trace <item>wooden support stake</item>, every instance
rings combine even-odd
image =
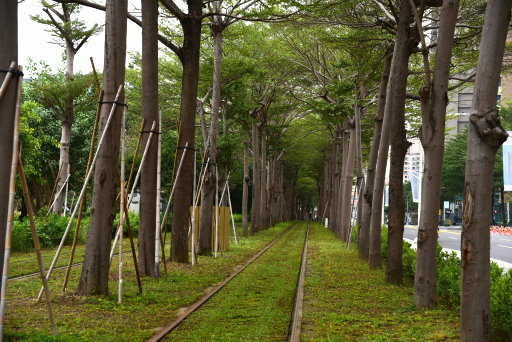
[[[126,201],[125,200],[124,210],[128,233],[130,241],[131,248],[136,274],[139,291],[139,293],[142,293],[142,287],[138,265],[133,237],[133,235],[130,222],[128,213],[128,209],[126,205]]]
[[[7,72],[7,73],[2,84],[0,88],[0,100],[2,99],[11,80],[14,74],[14,72],[16,68],[16,62],[12,61],[9,67],[9,72]]]
[[[87,185],[92,174],[93,169],[100,150],[114,114],[121,93],[123,89],[123,85],[121,84],[116,95],[110,112],[100,139],[98,143],[97,149],[93,158],[91,165],[92,165],[86,175],[83,186],[80,193],[77,201],[81,202],[85,194]],[[55,255],[53,260],[48,271],[46,278],[49,279],[57,261],[66,239],[70,229],[71,225],[79,207],[77,204],[74,209],[70,217],[69,221],[62,238]],[[40,300],[43,290],[41,289],[37,298],[38,302]]]
[[[136,177],[132,186],[132,188],[128,201],[127,207],[129,207],[133,199],[134,193],[141,173],[142,167],[146,158],[152,138],[154,133],[153,132],[156,124],[154,120],[153,122],[143,154]],[[116,245],[119,237],[120,232],[118,227],[116,232],[110,253],[110,263],[112,260],[115,248]]]
[[[230,193],[229,186],[229,184],[227,188],[228,199],[228,203],[230,208],[230,212],[232,224],[234,239],[235,243],[238,244],[239,242],[236,231],[236,225],[235,227],[234,217],[232,209],[232,205]]]
[[[81,200],[77,201],[77,206],[79,206],[78,213],[77,222],[75,228],[71,250],[62,290],[63,292],[66,291],[67,285],[69,278],[70,271],[72,266],[76,248],[78,237],[80,227],[83,213],[83,208],[86,201],[87,191]],[[86,168],[86,173],[88,173],[92,165],[93,153],[96,140],[97,131],[99,123],[99,119],[101,110],[101,103],[103,100],[104,92],[105,91],[101,90],[99,96],[95,120],[95,122],[92,133],[87,165]],[[92,63],[92,57],[91,60]]]
[[[160,239],[161,235],[160,226],[161,197],[160,190],[161,192],[161,128],[161,112],[158,113],[159,123],[158,127],[160,134],[158,134],[157,155],[157,168],[156,191],[156,209],[155,216],[156,214],[155,229],[155,276],[159,277],[160,251],[161,243]]]
[[[19,117],[21,101],[22,85],[23,80],[21,76],[18,76],[16,105],[14,115],[13,138],[10,180],[8,203],[8,209],[5,236],[5,240],[4,261],[2,275],[2,282],[0,290],[0,341],[3,341],[3,333],[6,303],[6,296],[8,277],[9,263],[11,248],[11,241],[12,229],[14,218],[14,200],[16,192],[16,169],[18,162],[19,127]],[[21,67],[18,67],[18,71],[22,71]],[[15,66],[12,62],[10,67]]]
[[[118,268],[118,303],[121,304],[122,302],[122,291],[123,275],[122,271],[123,263],[123,228],[124,214],[123,216],[126,198],[125,193],[125,129],[126,107],[124,107],[121,123],[121,143],[121,160],[120,183],[120,189],[121,193],[120,200],[120,208],[119,231],[119,245]]]
[[[50,292],[45,274],[45,270],[41,253],[40,243],[37,232],[34,218],[34,214],[32,206],[32,202],[29,195],[29,191],[22,162],[20,157],[18,154],[18,172],[20,179],[23,193],[23,197],[25,201],[33,240],[39,269],[39,272],[43,285],[50,323],[51,329],[53,335],[57,335],[52,306]]]

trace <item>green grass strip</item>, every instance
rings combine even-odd
[[[289,231],[264,254],[250,265],[229,283],[207,303],[183,322],[177,329],[169,334],[166,340],[173,341],[282,341],[286,338],[290,322],[297,279],[300,266],[301,254],[305,235],[306,223],[301,223]]]
[[[396,286],[385,283],[383,269],[369,269],[366,262],[359,258],[356,249],[346,249],[346,245],[336,238],[332,232],[317,224],[312,224],[308,249],[308,268],[306,280],[301,340],[307,341],[459,341],[458,311],[441,308],[426,310],[415,309],[413,302],[413,288],[409,286]]]
[[[62,294],[61,289],[64,271],[55,271],[50,281],[53,305],[59,337],[51,337],[45,304],[34,302],[42,282],[37,277],[12,281],[8,284],[5,336],[5,341],[143,341],[151,336],[159,329],[176,317],[180,308],[190,305],[200,298],[210,287],[226,278],[234,268],[241,264],[282,233],[291,223],[282,223],[248,238],[241,238],[239,245],[231,243],[229,251],[222,254],[216,260],[212,257],[198,257],[198,265],[169,263],[169,273],[163,274],[159,279],[143,278],[143,294],[138,294],[132,259],[128,254],[124,258],[124,269],[123,304],[117,304],[117,258],[113,259],[110,277],[110,295],[106,297],[99,296],[81,297],[74,294],[73,290],[77,288],[81,267],[73,268],[70,275],[69,292]]]

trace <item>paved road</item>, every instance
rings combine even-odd
[[[500,266],[507,269],[512,268],[512,236],[507,236],[496,234],[491,234],[491,259],[495,259],[492,261],[497,261]],[[440,227],[439,234],[439,243],[443,248],[460,252],[461,227]],[[412,226],[406,225],[404,232],[404,239],[413,240],[417,237],[417,226]]]

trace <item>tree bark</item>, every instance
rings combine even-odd
[[[421,209],[417,243],[417,250],[414,293],[414,300],[417,307],[433,307],[436,303],[436,256],[438,221],[438,216],[441,188],[441,178],[444,150],[446,109],[448,97],[447,92],[455,27],[459,4],[459,0],[445,0],[440,15],[440,25],[436,53],[436,59],[432,87],[425,85],[420,91],[422,111],[422,124],[420,136],[425,156],[425,162],[422,181],[422,188]]]
[[[461,341],[491,341],[489,304],[490,290],[489,269],[490,259],[490,235],[489,228],[492,218],[492,210],[490,200],[493,176],[493,166],[498,148],[509,136],[500,124],[496,106],[498,86],[512,4],[512,0],[490,0],[487,4],[477,69],[470,121],[465,178],[463,228],[461,246],[462,264],[461,309]]]
[[[110,264],[110,244],[112,233],[112,228],[119,175],[118,169],[119,163],[118,157],[119,155],[122,106],[118,105],[98,155],[94,175],[94,182],[90,222],[86,245],[86,251],[78,289],[79,295],[103,294],[108,295],[108,279]],[[104,102],[112,102],[120,85],[124,84],[126,51],[126,30],[127,0],[108,0],[106,4],[105,47],[105,56],[103,77],[104,97]],[[112,103],[104,103],[101,109],[99,134],[101,135],[111,108]],[[124,95],[119,98],[124,99]]]
[[[356,140],[355,125],[352,119],[347,118],[347,125],[346,129],[351,131],[345,136],[348,138],[346,159],[344,159],[343,190],[341,202],[342,206],[340,222],[341,224],[341,237],[343,241],[347,241],[351,223],[352,201],[351,199],[353,179],[356,148]]]
[[[411,12],[408,0],[401,0],[397,31],[390,73],[390,77],[386,93],[386,98],[381,138],[379,146],[378,158],[376,168],[374,189],[372,199],[372,211],[370,227],[369,258],[369,267],[377,267],[381,265],[381,221],[383,198],[383,193],[390,135],[391,123],[395,115],[402,116],[405,108],[405,100],[408,70],[408,62],[410,54],[410,44],[415,44],[410,39],[410,24],[412,20]]]
[[[389,50],[385,57],[383,71],[380,83],[379,94],[379,98],[376,117],[375,118],[374,132],[368,164],[365,188],[362,200],[363,204],[360,227],[358,237],[358,244],[359,254],[363,259],[368,259],[369,247],[370,224],[372,212],[373,190],[374,188],[376,167],[381,137],[385,103],[386,101],[386,92],[388,83],[392,54]]]
[[[202,17],[202,0],[189,0],[187,4],[189,13],[180,20],[183,28],[184,39],[180,57],[183,67],[182,92],[180,114],[180,128],[178,142],[179,152],[178,161],[183,151],[182,147],[188,142],[189,148],[195,148],[195,117],[197,106],[197,97],[199,73],[199,59]],[[187,153],[182,164],[182,169],[176,181],[173,212],[171,248],[171,260],[182,263],[188,263],[188,229],[190,221],[190,206],[192,198],[192,194],[194,159],[194,153]]]
[[[402,261],[403,239],[405,212],[403,194],[403,177],[405,156],[410,145],[411,145],[406,136],[404,110],[395,112],[393,119],[391,130],[394,136],[391,146],[391,153],[389,181],[389,211],[387,252],[386,275],[386,281],[393,284],[401,284],[403,280],[402,273]]]
[[[246,238],[249,234],[248,219],[248,207],[249,185],[250,180],[249,175],[249,137],[247,136],[244,142],[243,159],[243,177],[242,210],[242,233]]]
[[[212,249],[212,218],[213,206],[216,183],[215,173],[217,156],[217,143],[221,89],[221,73],[222,57],[223,27],[220,15],[212,17],[211,29],[214,40],[214,63],[212,95],[210,128],[207,141],[205,160],[211,160],[206,166],[206,173],[201,194],[200,232],[199,237],[199,246],[198,253],[204,255],[211,255]]]
[[[251,221],[251,235],[255,234],[259,229],[260,225],[260,221],[259,217],[260,213],[260,202],[261,198],[260,189],[260,177],[259,146],[258,129],[256,119],[252,123],[252,139],[253,161],[253,187],[252,198]]]
[[[260,225],[259,229],[264,229],[268,228],[268,214],[267,191],[267,142],[266,123],[262,123],[260,131],[261,143],[261,166],[260,173],[261,171],[260,184],[261,188],[260,191],[260,210],[259,219]]]
[[[142,14],[142,99],[141,106],[144,123],[142,139],[142,146],[146,146],[151,128],[155,122],[155,133],[160,132],[158,113],[158,3],[153,0],[143,0],[141,4]],[[151,140],[141,172],[140,219],[138,246],[139,255],[138,264],[140,275],[157,277],[155,266],[156,203],[158,138],[154,136]]]
[[[10,176],[12,157],[14,121],[16,102],[17,82],[14,76],[10,81],[8,89],[0,101],[0,204],[0,267],[3,267],[6,226],[8,211],[8,207]],[[18,63],[18,0],[5,0],[0,2],[0,24],[2,28],[0,31],[0,69],[7,70],[12,62]],[[0,86],[8,73],[0,72]]]

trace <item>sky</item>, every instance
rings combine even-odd
[[[26,68],[29,64],[31,58],[34,62],[43,61],[51,67],[53,71],[65,67],[62,57],[64,50],[59,45],[50,43],[52,40],[51,34],[45,30],[45,25],[40,24],[35,22],[30,19],[30,15],[35,15],[48,16],[42,10],[42,6],[39,0],[26,0],[18,4],[18,18],[19,64]],[[93,57],[95,66],[98,71],[102,71],[103,65],[104,35],[104,30],[91,39],[80,49],[75,58],[75,72],[81,72],[86,73],[92,71],[91,63],[89,58]],[[128,21],[128,28],[127,51],[141,51],[141,40],[140,27]],[[96,23],[104,25],[104,12],[84,7],[80,13],[80,18],[88,23],[88,28]],[[135,7],[133,1],[129,1],[131,8]],[[29,73],[25,72],[26,76],[31,77]]]

